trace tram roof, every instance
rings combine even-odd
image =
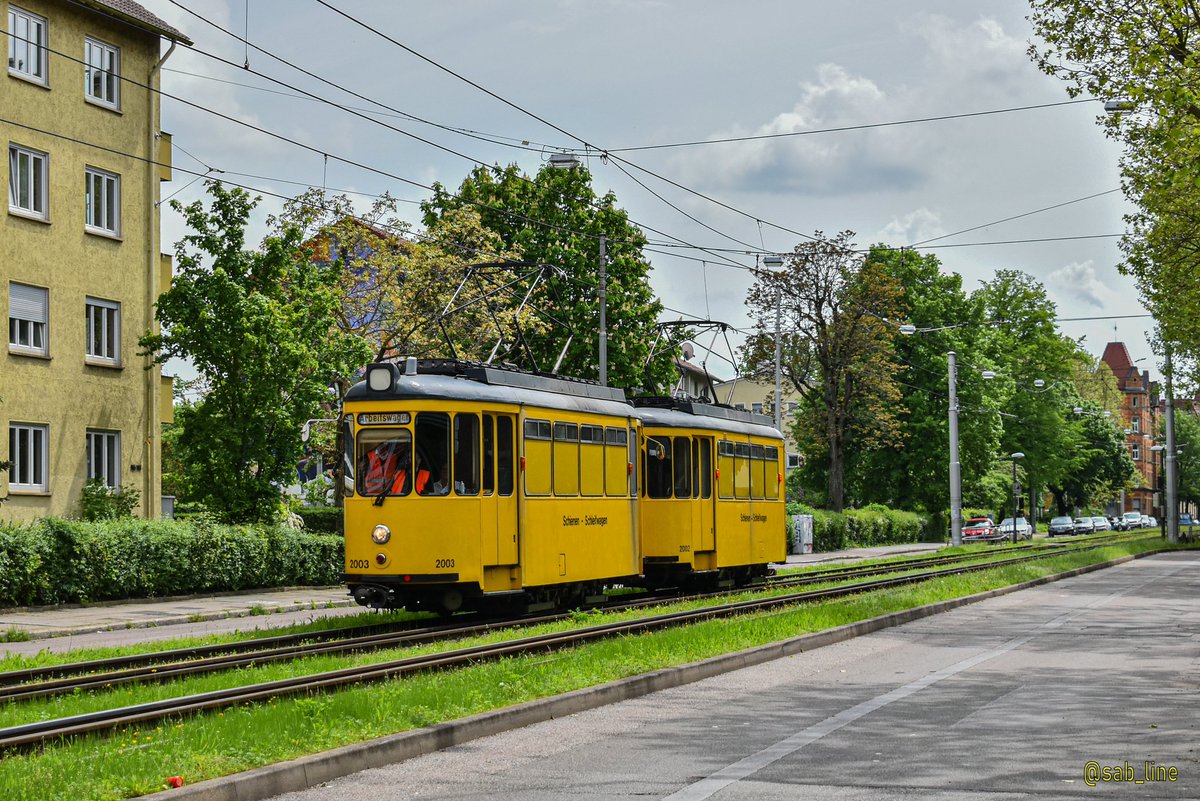
[[[713,404],[669,398],[634,398],[633,402],[644,425],[685,428],[698,428],[754,435],[779,439],[782,435],[773,427],[771,418],[764,415]]]
[[[353,386],[345,397],[346,401],[442,400],[506,403],[548,408],[616,415],[624,417],[634,416],[634,412],[621,389],[602,386],[593,381],[542,375],[476,363],[446,360],[410,360],[405,364],[386,362],[368,365],[367,379]],[[379,371],[377,380],[382,389],[372,389],[372,371]]]

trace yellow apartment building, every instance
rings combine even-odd
[[[19,520],[77,513],[84,483],[95,478],[113,487],[132,486],[141,493],[141,516],[158,518],[161,500],[160,424],[171,414],[171,382],[138,350],[137,337],[153,327],[154,302],[170,283],[171,261],[159,252],[159,182],[170,179],[171,139],[159,131],[161,66],[177,43],[191,44],[185,36],[132,0],[0,0],[8,68],[0,80],[0,137],[8,152],[2,168],[8,191],[7,213],[0,215],[0,306],[8,311],[8,346],[0,357],[0,423],[8,432],[0,458],[11,464],[0,476],[0,519]]]

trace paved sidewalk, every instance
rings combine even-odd
[[[0,634],[15,631],[34,639],[69,636],[95,632],[145,628],[244,617],[252,617],[357,606],[344,587],[268,589],[244,593],[104,603],[84,606],[66,605],[59,607],[0,609]]]

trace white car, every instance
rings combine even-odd
[[[1138,512],[1126,512],[1122,515],[1126,530],[1134,530],[1142,527],[1142,515]]]
[[[1017,517],[1015,527],[1017,539],[1032,539],[1032,529],[1025,517]],[[1013,518],[1004,518],[1001,522],[998,528],[1005,538],[1010,540],[1013,538],[1014,528]]]
[[[1107,518],[1099,516],[1095,516],[1091,518],[1095,532],[1101,532],[1110,531],[1112,527]]]

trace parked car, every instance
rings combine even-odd
[[[1178,522],[1180,526],[1190,526],[1197,525],[1196,521],[1191,514],[1186,512],[1184,513],[1180,513]]]
[[[1149,516],[1142,514],[1140,517],[1140,528],[1149,528],[1153,526],[1151,522],[1152,518]]]
[[[1127,512],[1123,514],[1123,519],[1125,522],[1125,530],[1134,530],[1143,526],[1142,515],[1138,512]]]
[[[1148,527],[1153,528],[1158,528],[1159,524],[1156,517],[1152,516],[1147,517],[1148,523]]]
[[[1123,531],[1127,529],[1123,517],[1119,516],[1114,516],[1109,518],[1110,526],[1113,531]]]
[[[1074,534],[1090,534],[1094,532],[1094,527],[1090,517],[1077,517],[1074,521]]]
[[[1032,539],[1032,529],[1025,517],[1016,517],[1015,526],[1016,535],[1018,539]],[[998,530],[1002,539],[1012,539],[1014,531],[1014,522],[1013,518],[1004,518],[1001,522]]]
[[[1048,527],[1048,536],[1070,535],[1074,533],[1074,522],[1071,517],[1063,516],[1051,518]]]
[[[963,525],[962,533],[963,543],[995,541],[1001,538],[991,518],[985,517],[968,519]]]
[[[1093,524],[1093,528],[1094,532],[1106,532],[1112,530],[1111,525],[1107,518],[1100,516],[1092,516],[1091,520]]]

